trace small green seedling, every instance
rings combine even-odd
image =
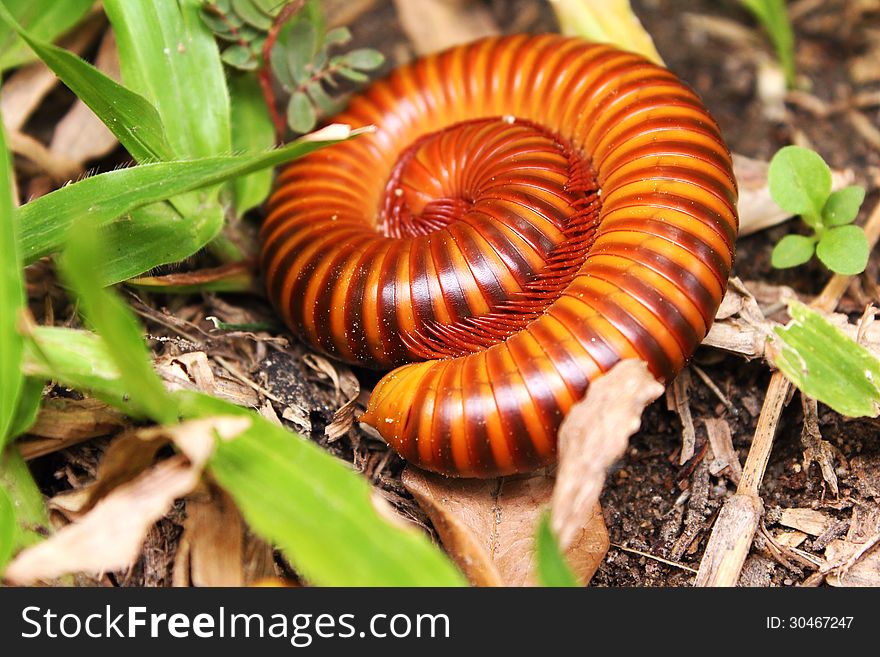
[[[788,212],[799,215],[813,231],[812,236],[787,235],[773,248],[771,264],[777,268],[788,268],[807,263],[815,253],[823,264],[833,272],[846,275],[855,275],[863,272],[868,262],[869,248],[866,236],[861,228],[852,224],[864,199],[865,190],[858,186],[851,186],[832,192],[832,180],[830,168],[819,155],[811,150],[796,146],[787,146],[778,151],[771,161],[768,174],[770,193],[775,203]]]
[[[742,5],[750,11],[761,24],[767,33],[774,47],[785,76],[787,86],[791,88],[795,86],[796,76],[794,42],[794,36],[790,20],[785,5],[785,0],[740,0]]]

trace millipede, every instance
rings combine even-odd
[[[373,426],[402,457],[422,468],[454,476],[487,477],[530,471],[555,461],[557,431],[567,410],[586,393],[589,384],[623,358],[642,358],[659,381],[667,382],[683,367],[707,333],[725,290],[734,255],[737,191],[729,153],[718,126],[696,94],[671,72],[634,53],[559,35],[516,35],[484,39],[406,64],[356,97],[335,121],[376,131],[316,152],[290,164],[279,174],[261,231],[261,265],[270,298],[291,330],[312,346],[337,359],[367,367],[393,369],[379,381],[360,420]]]

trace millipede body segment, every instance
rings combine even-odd
[[[315,347],[343,361],[378,368],[397,367],[378,382],[364,417],[404,458],[422,467],[447,474],[486,477],[530,470],[555,460],[557,430],[567,409],[584,395],[590,382],[624,358],[643,358],[660,381],[675,376],[702,341],[720,304],[732,264],[737,227],[736,190],[730,157],[717,126],[697,96],[672,73],[632,53],[557,35],[521,35],[480,40],[402,67],[352,100],[349,109],[334,120],[354,126],[375,125],[377,131],[314,153],[288,166],[280,175],[262,231],[262,266],[271,299],[292,330]]]

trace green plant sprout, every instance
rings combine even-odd
[[[806,263],[816,254],[821,262],[830,270],[838,274],[857,275],[864,271],[868,261],[869,245],[862,228],[852,224],[864,199],[865,190],[858,186],[851,186],[832,192],[832,178],[830,168],[816,152],[797,146],[787,146],[778,151],[771,161],[768,174],[771,198],[783,209],[800,216],[813,232],[812,236],[786,235],[773,249],[771,263],[776,268],[790,268]]]
[[[795,86],[796,78],[796,71],[794,51],[794,36],[791,24],[785,6],[785,0],[740,0],[741,4],[755,16],[771,39],[784,74],[787,86],[791,88]]]
[[[314,129],[320,116],[329,116],[340,110],[340,102],[329,95],[325,87],[335,87],[339,76],[359,83],[370,80],[365,73],[383,66],[384,58],[380,52],[367,48],[353,50],[347,53],[330,56],[329,49],[347,44],[352,39],[348,28],[338,27],[325,32],[323,17],[316,2],[302,2],[279,0],[204,0],[201,15],[218,40],[226,45],[222,53],[222,61],[238,73],[259,71],[265,99],[270,111],[274,111],[275,100],[269,75],[270,71],[287,93],[286,123],[295,133],[302,134]]]

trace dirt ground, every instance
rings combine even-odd
[[[880,3],[800,0],[791,4],[798,44],[798,69],[808,94],[820,102],[789,102],[784,116],[768,116],[766,103],[756,92],[756,75],[770,48],[738,2],[641,0],[632,3],[669,67],[697,90],[719,122],[732,151],[767,160],[780,146],[794,142],[813,146],[835,168],[850,169],[869,192],[864,209],[877,203],[880,183],[880,146],[847,108],[861,95],[880,91]],[[680,467],[681,422],[661,398],[648,409],[624,459],[612,470],[601,501],[613,547],[593,580],[592,586],[690,586],[717,512],[736,487],[727,477],[711,475],[704,454],[707,439],[702,419],[722,417],[728,421],[741,462],[747,453],[770,376],[766,365],[703,348],[694,361],[733,404],[733,414],[698,376],[694,376],[689,402],[697,430],[696,458]],[[431,525],[400,484],[403,462],[375,439],[357,428],[331,444],[322,435],[336,402],[333,391],[301,358],[301,348],[281,349],[275,343],[210,333],[209,315],[231,322],[272,320],[272,313],[264,302],[251,296],[206,294],[200,297],[141,296],[131,299],[147,325],[156,355],[177,355],[197,348],[228,356],[279,399],[308,411],[287,425],[306,432],[367,475],[404,514],[426,527]],[[850,421],[819,405],[821,436],[839,450],[840,495],[828,491],[816,466],[805,469],[801,435],[803,412],[797,395],[784,412],[761,492],[767,512],[765,523],[770,531],[781,507],[817,508],[838,521],[836,535],[845,534],[854,506],[876,506],[880,498],[880,424],[874,420]],[[789,286],[806,298],[819,292],[829,273],[817,263],[785,272],[770,268],[771,246],[797,224],[790,223],[740,240],[735,274],[743,280]],[[152,532],[142,558],[132,571],[108,575],[111,584],[168,585],[183,513],[178,508]],[[35,472],[46,493],[52,495],[92,477],[107,440],[99,439],[35,460]],[[390,3],[380,3],[350,26],[357,44],[383,49],[391,66],[406,53],[406,41]],[[555,19],[541,2],[492,0],[485,2],[505,32],[556,30]],[[780,586],[801,583],[811,571],[776,561],[758,539],[743,575],[743,585]],[[849,290],[839,308],[857,318],[868,302],[880,303],[877,284],[880,261],[875,251],[866,273]],[[72,100],[60,89],[31,121],[35,135]],[[800,548],[819,554],[831,536],[809,537]],[[859,111],[876,128],[880,114],[877,102]],[[357,371],[362,387],[369,390],[377,374]],[[119,151],[99,165],[108,166],[125,158]],[[69,312],[58,296],[56,317]],[[740,25],[741,32],[726,32],[722,27]],[[873,51],[874,75],[865,60]],[[32,284],[46,273],[31,271]],[[723,20],[706,25],[705,17]],[[275,404],[279,416],[285,404]]]

